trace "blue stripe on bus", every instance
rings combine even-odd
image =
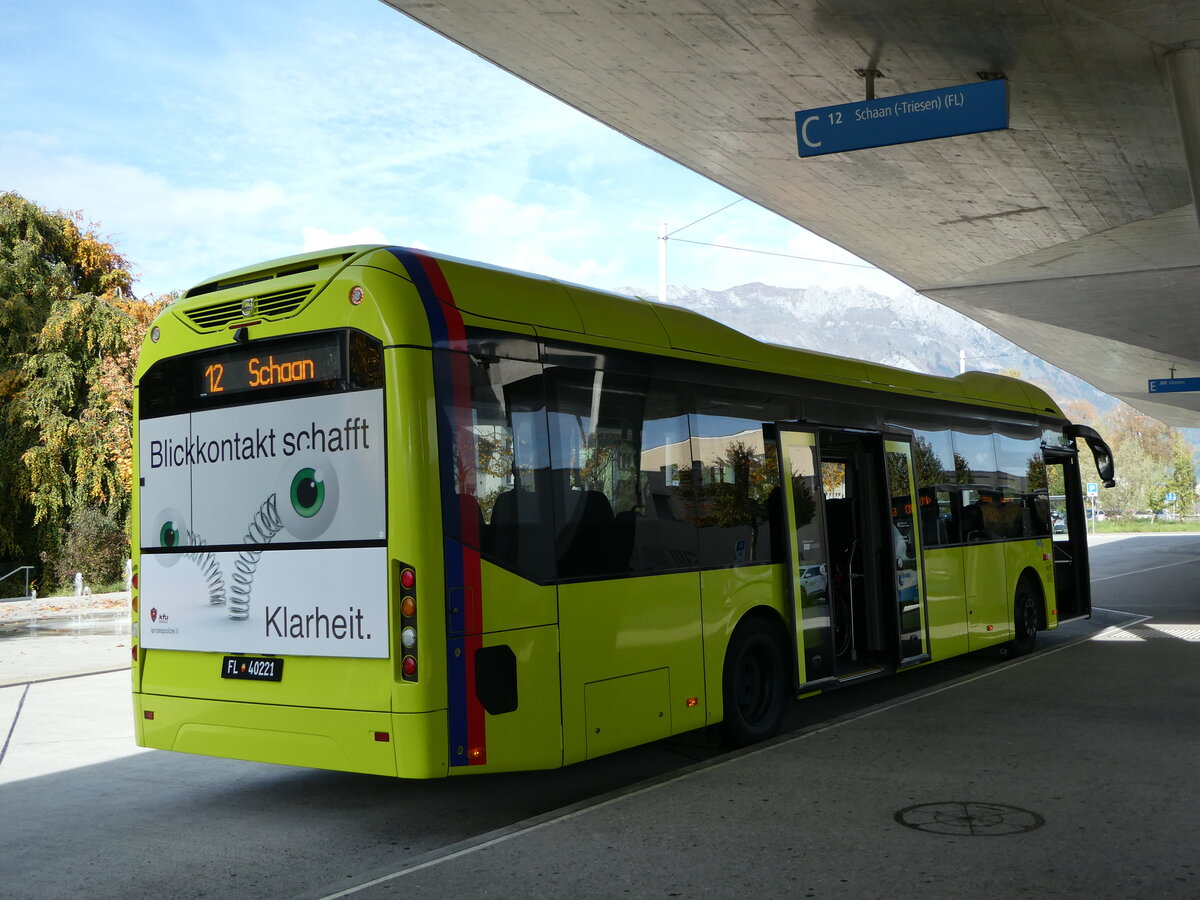
[[[448,712],[449,763],[452,767],[470,765],[467,749],[471,742],[468,686],[467,646],[463,635],[466,624],[466,588],[469,583],[462,540],[461,506],[458,501],[454,475],[455,441],[454,425],[447,412],[455,407],[460,392],[469,391],[469,385],[457,385],[451,353],[436,352],[436,348],[450,348],[452,341],[452,326],[447,317],[448,310],[439,297],[426,269],[423,256],[400,248],[391,248],[391,252],[405,268],[417,291],[425,311],[431,334],[437,434],[443,530],[444,581],[448,631],[446,664]]]

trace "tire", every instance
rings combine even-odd
[[[1038,593],[1026,576],[1019,580],[1014,599],[1014,637],[1010,645],[1012,656],[1020,656],[1032,652],[1036,644],[1039,624],[1039,619],[1037,607]]]
[[[724,719],[722,725],[725,742],[735,748],[759,742],[778,734],[789,702],[786,654],[778,630],[762,617],[745,618],[735,629],[726,651],[723,674]]]

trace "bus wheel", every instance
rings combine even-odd
[[[768,621],[755,617],[742,621],[734,631],[725,655],[723,678],[724,718],[722,727],[726,743],[737,748],[761,741],[778,734],[787,708],[788,697],[785,654],[780,637]]]
[[[1026,578],[1021,578],[1018,583],[1014,600],[1014,638],[1011,644],[1012,655],[1017,656],[1027,654],[1033,650],[1037,639],[1039,618],[1037,608],[1037,593]]]

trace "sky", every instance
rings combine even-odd
[[[221,272],[293,253],[357,243],[400,244],[555,277],[599,288],[657,291],[660,222],[676,235],[668,243],[668,279],[671,285],[718,290],[754,281],[791,288],[861,285],[892,295],[906,288],[836,247],[613,131],[424,28],[377,0],[110,0],[103,2],[0,0],[0,80],[5,98],[0,118],[0,191],[14,191],[48,209],[78,210],[131,261],[139,297],[184,289]],[[685,243],[683,239],[764,251],[744,252]],[[788,255],[855,263],[850,265],[792,259]]]

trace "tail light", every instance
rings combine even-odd
[[[397,582],[399,588],[400,604],[400,627],[402,660],[401,661],[401,678],[407,682],[418,682],[418,665],[417,588],[417,579],[414,568],[404,563],[399,563]]]

